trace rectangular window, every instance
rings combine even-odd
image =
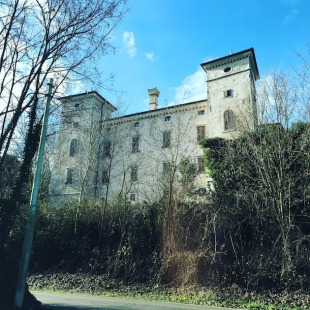
[[[226,110],[224,113],[224,131],[230,130],[234,130],[234,115],[232,110]]]
[[[198,126],[197,129],[197,141],[201,141],[201,140],[205,139],[205,126]]]
[[[134,125],[134,127],[140,127],[140,122],[135,122]]]
[[[103,170],[102,173],[102,184],[103,184],[105,185],[109,183],[109,170]]]
[[[163,148],[169,147],[171,144],[171,131],[167,131],[163,132]]]
[[[67,172],[66,183],[64,184],[72,184],[73,182],[73,170],[74,169],[70,168],[66,170],[68,171]]]
[[[131,202],[135,202],[136,200],[136,194],[134,193],[130,193],[129,198],[129,199]]]
[[[205,115],[205,110],[200,110],[199,112],[198,110],[198,115]]]
[[[75,130],[76,129],[79,127],[79,122],[73,122],[72,126]]]
[[[163,173],[165,174],[169,174],[171,170],[171,163],[169,162],[163,162]]]
[[[133,165],[132,167],[131,165],[131,180],[132,182],[137,181],[138,177],[138,167],[137,165]]]
[[[198,159],[198,163],[197,167],[198,165],[197,169],[198,173],[202,173],[205,172],[205,168],[204,161],[203,157],[199,157]]]
[[[135,137],[133,137],[132,140],[132,153],[136,153],[139,152],[139,138],[141,137],[137,136]]]
[[[110,141],[106,141],[104,142],[103,143],[103,157],[110,157],[111,153],[111,143]]]
[[[165,118],[165,122],[167,122],[171,121],[171,116],[166,116]]]
[[[70,145],[69,156],[72,157],[76,156],[78,152],[78,140],[76,139],[72,139]]]
[[[223,92],[225,98],[226,97],[232,97],[232,93],[233,93],[232,89],[228,89],[230,90],[227,90]]]

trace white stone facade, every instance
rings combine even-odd
[[[57,144],[57,153],[50,186],[50,198],[56,203],[72,199],[88,199],[92,197],[104,198],[110,201],[120,197],[125,197],[133,202],[158,199],[164,190],[162,185],[167,173],[174,169],[178,177],[178,165],[183,156],[197,165],[197,175],[195,181],[199,193],[204,193],[210,179],[203,170],[203,153],[198,143],[200,139],[217,137],[232,139],[238,135],[240,125],[256,129],[255,81],[260,78],[253,48],[201,64],[208,76],[206,88],[207,99],[158,109],[159,92],[156,88],[148,90],[150,98],[149,110],[116,118],[110,118],[115,108],[95,91],[61,98],[63,107],[61,124]]]

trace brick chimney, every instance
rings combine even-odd
[[[152,110],[156,110],[158,106],[158,98],[160,93],[157,89],[156,87],[152,89],[150,89],[148,90],[149,98],[149,108],[150,112]]]

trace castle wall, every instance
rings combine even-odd
[[[50,189],[50,199],[57,203],[71,199],[82,200],[94,197],[106,199],[110,201],[121,197],[134,201],[155,200],[162,196],[171,173],[176,181],[181,177],[177,168],[182,158],[186,157],[197,166],[197,174],[194,185],[203,193],[211,180],[201,166],[203,153],[198,143],[199,139],[218,137],[229,139],[235,139],[244,128],[254,130],[256,121],[255,112],[255,82],[259,76],[253,48],[244,51],[205,63],[201,65],[207,74],[208,91],[206,100],[184,104],[166,108],[156,109],[159,92],[156,88],[149,90],[151,110],[117,118],[110,118],[115,108],[96,92],[70,96],[61,99],[63,106],[62,117]],[[74,153],[73,145],[78,149]],[[156,105],[152,104],[156,98]],[[168,175],[167,166],[170,170]]]

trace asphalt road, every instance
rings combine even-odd
[[[42,309],[47,310],[174,310],[178,309],[197,310],[231,310],[227,308],[218,307],[193,305],[164,302],[148,301],[125,298],[104,297],[96,296],[87,296],[75,294],[65,294],[41,292],[34,291],[33,293],[36,297],[36,298],[42,302]]]

